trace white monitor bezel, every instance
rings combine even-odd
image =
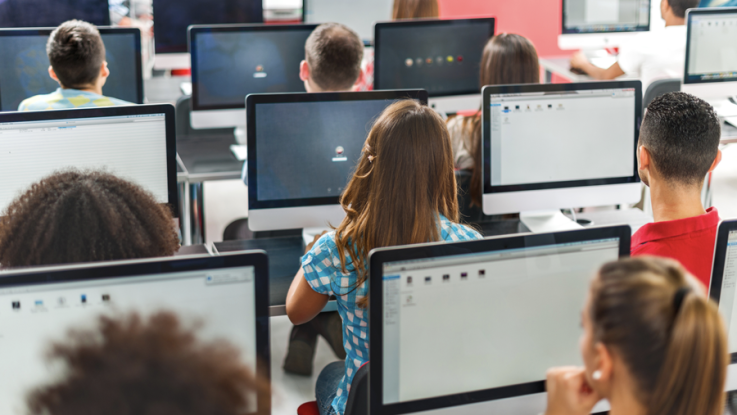
[[[652,25],[652,0],[648,8],[648,23],[647,27],[639,26],[633,29],[629,29],[613,28],[612,30],[592,31],[577,31],[567,28],[566,23],[566,3],[571,0],[562,0],[561,5],[561,32],[558,38],[558,45],[560,49],[565,50],[588,49],[595,49],[617,47],[630,40],[639,33],[651,31]]]

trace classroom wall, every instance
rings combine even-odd
[[[560,33],[561,23],[561,8],[562,0],[439,0],[441,17],[488,16],[493,16],[497,18],[497,33],[506,32],[520,34],[530,39],[535,45],[541,57],[562,56],[568,56],[573,52],[560,50],[557,46],[557,38]]]

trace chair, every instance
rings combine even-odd
[[[369,364],[367,363],[359,368],[354,377],[352,382],[351,391],[348,396],[344,415],[368,415],[368,384]],[[303,404],[297,409],[297,415],[319,415],[319,410],[315,401],[311,401]]]
[[[680,91],[682,80],[677,78],[675,79],[668,79],[658,80],[650,84],[650,85],[645,92],[643,102],[643,112],[652,101],[656,98],[667,93]]]

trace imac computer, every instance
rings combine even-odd
[[[0,27],[7,28],[17,28],[57,26],[66,21],[74,19],[82,20],[100,26],[106,26],[111,24],[108,0],[6,0],[0,2]]]
[[[189,28],[189,47],[192,63],[192,104],[191,124],[194,129],[236,127],[244,130],[246,125],[245,98],[249,94],[264,93],[305,92],[304,83],[300,78],[300,63],[305,57],[305,42],[317,25],[313,24],[299,25],[233,25],[193,26]]]
[[[482,150],[483,154],[483,212],[488,215],[521,212],[521,221],[534,232],[574,228],[579,226],[562,215],[558,209],[636,203],[641,199],[641,186],[637,169],[636,154],[642,110],[641,81],[615,81],[565,84],[486,86],[483,90]]]
[[[441,20],[419,20],[376,23],[375,28],[375,51],[374,90],[420,88],[427,90],[430,98],[430,106],[442,113],[454,113],[459,111],[479,109],[480,99],[479,71],[483,50],[489,39],[494,35],[495,25],[495,18],[480,18],[476,19]]]
[[[639,32],[645,32],[650,30],[651,0],[562,0],[562,25],[561,34],[558,39],[558,47],[563,50],[578,49],[593,50],[620,46]]]
[[[550,367],[583,365],[578,342],[582,333],[580,322],[591,280],[603,264],[630,256],[630,229],[627,225],[545,234],[532,234],[467,242],[431,244],[377,249],[369,255],[370,313],[370,415],[389,414],[498,414],[537,415],[546,411],[545,383],[546,373]],[[608,410],[607,405],[600,403],[593,412]]]
[[[174,215],[178,218],[178,206],[175,125],[175,111],[172,105],[165,104],[31,112],[0,113],[0,175],[3,179],[0,183],[0,216],[13,200],[29,189],[32,184],[56,172],[68,169],[86,170],[91,169],[102,170],[139,185],[152,194],[160,204],[168,204]]]
[[[338,200],[354,170],[374,121],[387,107],[398,100],[411,99],[427,105],[427,92],[422,90],[405,90],[340,93],[256,94],[247,96],[247,142],[248,158],[247,171],[249,228],[253,231],[267,231],[306,228],[327,228],[331,225],[337,226],[346,215]]]
[[[23,100],[39,94],[48,94],[59,88],[59,84],[49,76],[48,69],[50,65],[46,50],[47,41],[54,28],[32,28],[30,29],[0,29],[0,111],[16,111]],[[106,60],[111,74],[103,87],[104,95],[137,104],[144,104],[144,94],[141,55],[141,33],[139,29],[131,28],[99,28],[106,50]]]
[[[393,4],[393,0],[373,0],[369,2],[361,0],[304,0],[304,19],[305,23],[339,22],[351,28],[366,42],[372,42],[374,37],[373,26],[375,22],[388,21],[392,20]]]
[[[4,273],[0,281],[0,331],[3,352],[0,356],[0,369],[5,376],[0,377],[0,414],[23,414],[28,392],[57,380],[60,373],[59,360],[49,361],[49,354],[54,344],[69,342],[71,331],[96,329],[100,317],[122,317],[134,312],[145,319],[158,312],[170,312],[176,314],[183,328],[194,331],[201,342],[226,341],[239,352],[239,360],[268,385],[270,374],[268,291],[268,273],[267,256],[262,250],[248,253],[230,254],[216,257],[198,256],[181,259],[158,259],[109,262],[71,266],[49,267]],[[248,408],[243,408],[242,415],[269,415],[271,397],[267,387],[249,394]]]
[[[690,9],[687,13],[687,30],[686,61],[682,91],[695,95],[710,102],[715,108],[718,114],[723,117],[737,117],[737,102],[735,98],[737,94],[737,45],[734,41],[737,37],[737,8],[712,8],[710,9]]]
[[[737,257],[737,220],[722,221],[718,227],[709,295],[718,305],[726,326],[728,334],[729,351],[731,358],[727,376],[726,391],[737,391]]]
[[[190,25],[235,24],[240,23],[263,23],[263,9],[261,0],[153,0],[155,57],[155,69],[185,69],[190,67],[190,58],[188,54],[187,29]]]

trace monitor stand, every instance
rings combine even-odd
[[[724,99],[718,100],[709,100],[708,102],[713,106],[719,117],[724,118],[728,118],[737,117],[737,98],[732,96]]]
[[[534,233],[543,233],[582,229],[584,227],[566,216],[559,210],[544,210],[542,211],[529,211],[520,213],[520,221],[529,229]]]

